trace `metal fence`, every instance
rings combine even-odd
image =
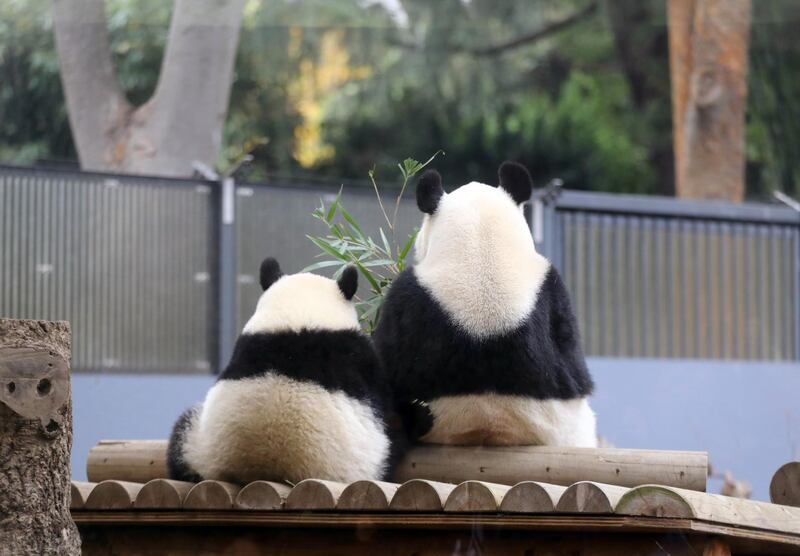
[[[798,360],[798,268],[800,241],[800,214],[779,206],[682,201],[662,198],[574,192],[564,192],[559,195],[541,195],[533,202],[534,234],[542,250],[561,270],[573,298],[587,353],[596,356]]]
[[[257,282],[258,265],[265,256],[275,256],[289,273],[313,263],[317,250],[304,236],[324,232],[324,227],[310,216],[321,198],[332,201],[338,188],[292,183],[233,186],[214,182],[0,167],[0,317],[68,319],[74,328],[73,369],[80,371],[204,372],[218,368],[226,359],[237,331],[249,316],[260,292]],[[540,191],[532,201],[532,228],[538,247],[561,269],[571,293],[589,356],[721,358],[798,360],[800,217],[791,210],[774,206],[695,203],[649,197]],[[382,220],[373,191],[347,187],[343,202],[369,233],[375,234]],[[403,239],[422,219],[409,195],[399,211],[398,235]]]

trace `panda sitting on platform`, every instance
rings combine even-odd
[[[191,481],[213,479],[244,483],[256,480],[299,481],[310,477],[345,482],[384,477],[390,448],[383,416],[388,394],[379,361],[368,337],[361,332],[352,299],[357,289],[357,270],[349,266],[338,281],[311,274],[283,275],[276,260],[268,258],[261,264],[260,283],[264,291],[236,343],[232,359],[208,393],[204,402],[186,411],[176,422],[168,448],[168,471],[170,478]]]
[[[593,387],[580,345],[577,327],[565,286],[555,268],[537,252],[520,205],[531,197],[532,183],[528,170],[518,164],[505,162],[499,169],[500,188],[473,182],[445,194],[439,174],[431,169],[423,174],[417,186],[417,205],[426,214],[415,243],[416,265],[397,276],[388,293],[373,337],[393,388],[398,411],[413,417],[421,404],[430,410],[429,423],[419,435],[422,442],[461,445],[543,445],[596,447],[595,417],[587,401]],[[419,429],[417,420],[409,425]]]

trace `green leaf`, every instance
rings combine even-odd
[[[381,237],[387,257],[391,255],[391,248],[389,244],[388,240],[382,228],[383,227],[379,228],[379,229]]]
[[[345,220],[353,229],[361,240],[365,240],[363,233],[361,228],[352,216],[345,210],[344,206],[340,206],[340,213]]]
[[[321,261],[308,266],[302,269],[300,272],[310,272],[317,269],[330,267],[335,266],[342,266],[342,261],[338,260],[335,261],[327,260],[325,261]]]
[[[347,261],[350,259],[343,253],[341,253],[331,246],[323,239],[310,236],[305,236],[313,243],[319,248],[323,251],[332,256],[340,260]]]
[[[411,248],[414,244],[419,230],[415,230],[412,234],[410,234],[406,243],[400,252],[398,257],[402,262],[406,257]]]
[[[361,263],[356,261],[355,264],[358,269],[365,278],[369,282],[373,289],[373,292],[380,293],[381,289],[379,285],[370,272],[370,271],[365,268]]]

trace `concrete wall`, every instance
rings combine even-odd
[[[592,358],[589,362],[597,387],[593,405],[598,417],[599,433],[617,447],[708,451],[716,472],[730,470],[737,479],[750,482],[754,489],[754,498],[767,500],[769,482],[775,470],[789,459],[800,459],[800,363],[729,363],[706,361]],[[76,374],[73,378],[74,419],[75,433],[72,461],[74,479],[86,480],[85,463],[89,449],[100,439],[151,439],[166,438],[176,417],[185,408],[201,399],[214,380],[210,375],[98,375]],[[709,490],[718,493],[721,481],[711,480]]]

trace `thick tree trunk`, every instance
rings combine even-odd
[[[745,117],[747,86],[748,51],[751,8],[751,0],[669,0],[668,9],[673,115],[674,148],[676,157],[676,192],[679,197],[742,201],[745,193],[744,169]]]
[[[166,50],[156,91],[149,101],[139,107],[130,106],[118,84],[111,59],[103,0],[54,0],[54,28],[71,128],[83,169],[177,176],[192,175],[192,161],[197,160],[213,166],[220,148],[230,92],[244,0],[175,0]]]
[[[72,441],[72,421],[68,371],[71,346],[70,328],[67,322],[55,322],[0,319],[0,451],[0,553],[17,555],[80,554],[80,538],[69,513],[70,485],[70,456]]]

